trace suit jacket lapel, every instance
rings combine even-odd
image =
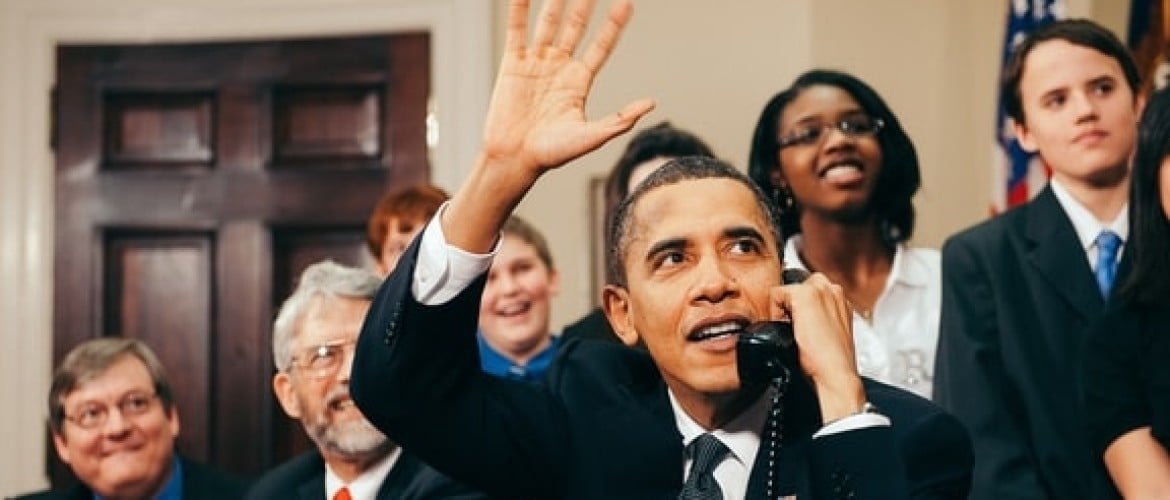
[[[323,466],[320,474],[314,476],[309,480],[305,482],[297,489],[300,500],[317,500],[326,499],[325,474]]]
[[[1076,313],[1086,320],[1095,318],[1100,315],[1104,302],[1096,285],[1090,268],[1071,221],[1057,200],[1050,187],[1046,187],[1029,206],[1026,220],[1025,235],[1032,246],[1028,255],[1030,263],[1051,286],[1057,296],[1067,302]]]
[[[403,499],[412,481],[416,478],[422,463],[412,455],[404,451],[393,465],[378,491],[376,498],[381,500]]]

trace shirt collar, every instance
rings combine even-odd
[[[514,364],[511,360],[490,347],[484,339],[481,330],[477,334],[482,371],[498,377],[516,380],[537,381],[542,379],[555,357],[560,339],[558,335],[552,335],[548,346],[535,356],[529,359],[527,363],[523,365]]]
[[[750,469],[754,463],[760,444],[760,438],[769,412],[775,389],[769,386],[751,405],[721,428],[708,431],[695,421],[683,410],[674,393],[668,389],[668,395],[675,418],[676,426],[683,438],[684,449],[701,435],[709,432],[727,446],[732,456]]]
[[[342,487],[347,487],[353,500],[372,500],[376,498],[377,492],[402,453],[401,447],[395,446],[390,453],[372,465],[351,482],[347,484],[340,479],[326,461],[326,499],[332,499]]]
[[[1071,194],[1056,178],[1048,180],[1054,195],[1073,225],[1082,247],[1086,251],[1093,246],[1098,235],[1104,230],[1110,230],[1119,236],[1123,243],[1128,240],[1128,202],[1123,207],[1116,219],[1108,223],[1099,222],[1084,205],[1074,198]]]
[[[895,248],[894,258],[891,267],[891,274],[887,280],[887,284],[895,283],[919,287],[929,286],[931,277],[929,268],[908,254],[904,244],[898,243]],[[800,258],[800,252],[803,248],[803,239],[801,234],[797,233],[789,237],[786,241],[784,251],[784,265],[788,268],[795,268],[810,271]]]
[[[170,475],[165,483],[156,500],[182,500],[183,482],[182,465],[177,455],[172,457],[172,465]],[[95,500],[104,500],[104,498],[96,493],[92,493]]]

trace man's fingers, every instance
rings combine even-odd
[[[564,25],[557,42],[557,46],[567,54],[571,54],[575,52],[587,28],[592,12],[594,5],[594,0],[576,0],[573,4],[566,16]]]
[[[508,14],[505,41],[505,52],[519,57],[523,57],[526,47],[527,33],[527,24],[529,8],[529,0],[510,0]]]
[[[554,38],[560,27],[563,8],[564,0],[547,0],[543,6],[538,17],[537,24],[533,38],[531,47],[535,50],[540,51],[551,45]]]
[[[618,0],[611,7],[604,23],[598,30],[592,42],[582,57],[582,61],[595,76],[611,53],[617,42],[624,27],[632,16],[633,10],[632,4],[627,0]]]
[[[654,109],[656,105],[655,101],[647,98],[630,102],[619,111],[601,120],[589,123],[590,131],[603,139],[599,142],[603,143],[629,130],[644,116]]]

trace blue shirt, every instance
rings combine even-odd
[[[530,358],[525,366],[514,364],[510,359],[492,349],[485,341],[481,332],[477,332],[481,364],[481,368],[484,372],[504,379],[537,382],[541,382],[546,374],[557,351],[560,341],[559,336],[552,336],[549,345],[534,357]]]
[[[172,469],[170,475],[156,499],[157,500],[182,500],[183,496],[182,493],[183,487],[181,462],[177,456],[174,456],[172,460]],[[106,500],[95,492],[92,497],[96,500]]]

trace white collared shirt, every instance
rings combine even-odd
[[[412,294],[419,303],[430,306],[441,305],[452,299],[465,289],[471,281],[490,268],[491,262],[499,248],[499,239],[489,254],[471,254],[447,243],[443,234],[440,219],[447,205],[444,204],[424,229],[412,284]],[[739,500],[745,497],[751,469],[755,459],[772,397],[771,392],[765,392],[759,400],[721,429],[712,431],[732,452],[712,471],[727,500]],[[863,413],[845,417],[830,423],[816,432],[813,438],[864,428],[890,425],[889,418],[881,414]],[[683,437],[684,447],[704,432],[703,428],[683,411],[672,391],[667,390],[678,428]],[[687,458],[683,474],[684,479],[691,462]]]
[[[911,248],[899,244],[896,248],[893,262],[883,290],[873,308],[870,322],[853,311],[853,334],[859,372],[863,375],[909,390],[929,399],[931,395],[935,355],[938,341],[941,304],[941,268],[940,253],[935,249]],[[794,234],[785,243],[785,267],[808,269],[799,256],[804,243],[800,234]]]
[[[1098,251],[1096,239],[1102,231],[1109,230],[1117,234],[1121,241],[1117,254],[1119,262],[1128,240],[1129,221],[1128,216],[1128,201],[1113,221],[1106,223],[1098,220],[1084,205],[1074,198],[1071,194],[1055,177],[1048,181],[1058,202],[1072,223],[1082,249],[1085,253],[1091,270],[1096,271]]]
[[[352,500],[375,500],[378,492],[389,473],[403,452],[400,447],[395,446],[391,452],[362,473],[348,484],[344,483],[326,462],[326,476],[325,480],[326,494],[326,499],[332,499],[342,487],[348,488]]]

